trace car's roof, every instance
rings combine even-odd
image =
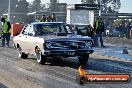
[[[55,24],[66,24],[63,22],[35,22],[30,24],[32,24],[32,25],[45,24],[52,24],[50,25]]]

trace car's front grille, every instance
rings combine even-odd
[[[45,44],[46,47],[47,47],[48,50],[49,49],[82,49],[87,47],[85,47],[86,45],[86,41],[60,41],[62,42],[58,41],[53,41],[55,42],[49,42]],[[47,46],[46,44],[47,44],[50,43],[50,47],[49,45],[48,47]]]

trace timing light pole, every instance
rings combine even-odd
[[[11,3],[10,0],[9,0],[8,9],[8,16],[7,20],[10,21],[10,9],[11,11],[10,6],[11,6],[10,3]]]
[[[100,5],[99,16],[101,16],[101,12],[102,6],[102,1],[101,0],[99,1]]]

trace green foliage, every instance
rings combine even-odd
[[[52,12],[56,12],[60,11],[61,12],[66,12],[66,3],[58,3],[57,0],[50,0],[50,2],[48,10]]]
[[[19,0],[18,5],[16,9],[16,12],[19,13],[27,13],[28,12],[28,8],[29,4],[26,0]]]
[[[80,1],[84,4],[91,3],[95,3],[96,0],[82,0]]]
[[[49,8],[49,12],[50,11],[56,12],[58,8],[57,5],[57,0],[50,0]]]
[[[11,2],[11,11],[12,13],[15,12],[15,8],[16,9],[18,4],[18,0],[10,0]]]
[[[121,6],[121,4],[120,0],[101,0],[101,6],[102,4],[101,9],[101,11],[104,13],[117,13],[119,10]],[[82,0],[81,2],[85,4],[88,3],[93,3],[100,4],[100,0]]]
[[[43,4],[42,5],[41,0],[34,0],[29,6],[29,10],[30,12],[39,11],[44,11],[45,9],[45,4]]]
[[[129,20],[119,19],[121,20],[118,19],[113,22],[113,26],[118,27],[120,25],[125,25],[125,23],[129,22]]]
[[[1,17],[3,14],[8,12],[8,8],[9,0],[2,0],[0,3],[0,13]],[[12,14],[15,10],[17,3],[18,5],[18,0],[10,0],[11,4],[11,12]]]
[[[14,21],[21,22],[26,22],[28,10],[29,3],[25,0],[19,0],[19,1],[16,8],[15,12],[20,14],[16,14],[16,18],[15,16]]]

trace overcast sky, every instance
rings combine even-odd
[[[121,0],[121,4],[122,4],[120,11],[120,12],[125,13],[132,13],[132,0]],[[71,4],[76,4],[74,3],[78,4],[76,3],[81,3],[81,0],[59,0],[59,2],[61,2]],[[46,3],[44,4],[49,3],[50,0],[41,0],[43,4],[44,3]],[[34,1],[32,0],[26,0],[29,2]]]

